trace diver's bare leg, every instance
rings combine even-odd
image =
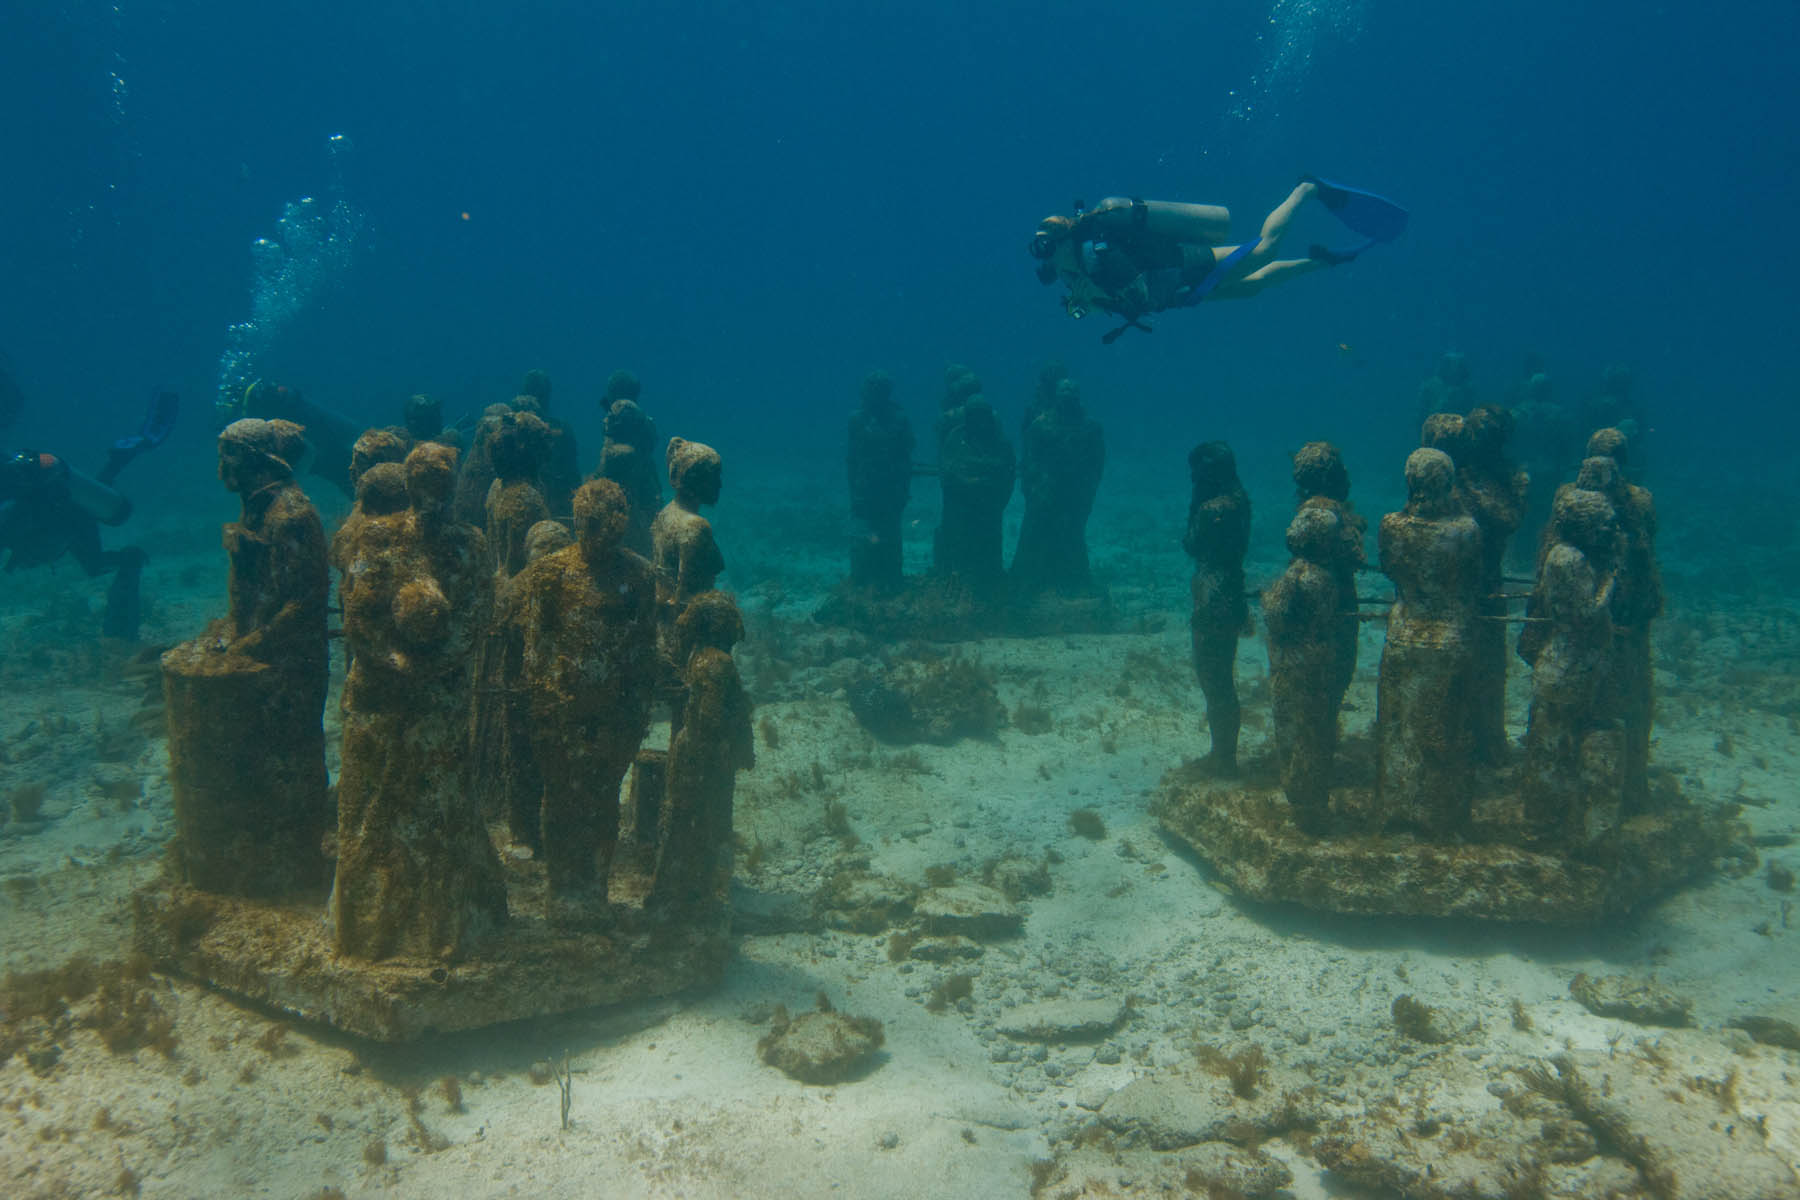
[[[1232,288],[1255,279],[1262,269],[1270,265],[1279,242],[1300,205],[1317,190],[1317,185],[1309,181],[1298,184],[1286,199],[1267,215],[1262,226],[1257,244],[1233,269],[1238,278],[1218,286],[1212,294],[1220,295]],[[1222,246],[1213,248],[1215,263],[1222,262],[1240,247],[1234,246]]]
[[[1219,285],[1210,294],[1209,299],[1246,299],[1256,295],[1267,287],[1330,265],[1327,261],[1309,258],[1280,260],[1267,263],[1243,278]]]

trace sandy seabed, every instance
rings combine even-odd
[[[1800,1054],[1756,1042],[1729,1023],[1759,1014],[1800,1021],[1800,919],[1773,863],[1800,870],[1800,615],[1789,600],[1699,589],[1709,564],[1671,572],[1670,614],[1659,624],[1657,763],[1692,793],[1737,801],[1765,860],[1753,873],[1719,873],[1604,929],[1559,929],[1334,917],[1237,901],[1160,832],[1146,808],[1163,771],[1205,751],[1203,705],[1188,663],[1180,476],[1113,465],[1092,533],[1096,570],[1110,585],[1126,633],[971,641],[958,651],[992,672],[1004,708],[1047,708],[1047,731],[1007,725],[993,739],[903,749],[877,744],[851,716],[842,688],[882,647],[809,621],[845,558],[839,518],[810,515],[817,481],[763,481],[737,468],[716,524],[752,634],[738,655],[758,705],[758,766],[738,781],[739,895],[747,914],[722,986],[702,993],[384,1048],[277,1018],[174,978],[151,979],[176,1044],[115,1054],[78,1022],[42,1073],[17,1056],[0,1067],[0,1195],[81,1196],[990,1197],[1041,1195],[1450,1195],[1433,1170],[1361,1189],[1321,1165],[1352,1133],[1397,1171],[1432,1159],[1434,1140],[1499,1113],[1527,1067],[1560,1058],[1590,1079],[1628,1068],[1721,1138],[1752,1137],[1756,1153],[1800,1169]],[[42,819],[0,826],[0,966],[16,971],[129,953],[129,892],[155,874],[172,821],[164,752],[127,647],[95,647],[101,589],[70,570],[17,580],[0,604],[0,795],[44,783]],[[888,936],[817,928],[793,917],[837,871],[857,867],[919,885],[931,867],[973,878],[1005,856],[1050,862],[1050,891],[1026,899],[1022,934],[988,941],[966,962],[892,961]],[[856,1077],[830,1086],[804,1085],[761,1063],[756,1050],[776,1006],[808,1010],[822,992],[838,1009],[884,1023],[885,1047]],[[1733,1195],[1704,1157],[1705,1129],[1690,1143],[1600,1145],[1584,1176],[1562,1166],[1517,1184],[1528,1195]],[[150,640],[187,637],[223,607],[223,563],[211,529],[149,527]],[[1569,993],[1578,973],[1646,976],[1692,1003],[1692,1026],[1670,1030],[1594,1015]],[[1019,1005],[1061,997],[1121,1004],[1119,1026],[1087,1040],[1022,1040],[1000,1031]],[[1235,1055],[1254,1045],[1267,1057],[1262,1090],[1301,1098],[1272,1118],[1201,1065],[1202,1046]],[[1240,644],[1248,755],[1267,739],[1266,658],[1258,639]],[[1381,627],[1371,622],[1343,722],[1352,734],[1372,721]],[[1279,492],[1251,484],[1260,508],[1253,581],[1279,571]],[[1448,1040],[1424,1044],[1397,1030],[1392,1004],[1405,994],[1433,1008]],[[1135,1104],[1159,1087],[1220,1117],[1146,1116]],[[924,569],[934,514],[922,503],[908,540],[908,570]],[[572,1071],[569,1124],[544,1066],[567,1055]],[[1684,545],[1678,504],[1661,492],[1665,548]],[[1522,734],[1528,675],[1513,663],[1511,728]],[[1669,1191],[1650,1190],[1655,1164],[1686,1154]],[[940,983],[968,973],[968,996],[934,1005]],[[1098,840],[1070,830],[1076,808],[1101,815]],[[1193,1148],[1163,1144],[1187,1127],[1213,1130]],[[1676,1128],[1666,1114],[1639,1112],[1644,1128]]]

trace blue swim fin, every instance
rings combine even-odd
[[[1302,182],[1309,181],[1317,185],[1316,197],[1349,229],[1377,242],[1387,242],[1396,239],[1406,228],[1409,212],[1392,201],[1373,193],[1312,176],[1304,176]]]

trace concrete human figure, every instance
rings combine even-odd
[[[579,487],[573,500],[575,543],[528,564],[508,589],[506,622],[516,627],[523,653],[523,682],[529,698],[533,754],[542,780],[539,842],[548,885],[548,917],[578,927],[605,923],[609,917],[608,886],[620,829],[620,786],[647,730],[651,705],[661,673],[656,646],[656,582],[648,563],[622,546],[628,523],[628,501],[612,480],[593,480]]]
[[[1504,594],[1505,566],[1509,542],[1523,520],[1529,477],[1508,460],[1506,447],[1512,428],[1512,414],[1504,408],[1483,406],[1464,416],[1453,413],[1434,414],[1425,420],[1420,444],[1448,453],[1456,467],[1455,497],[1481,529],[1482,572],[1474,637],[1469,716],[1472,726],[1472,752],[1479,763],[1498,764],[1504,760],[1508,743],[1505,725],[1507,600]]]
[[[1560,490],[1552,509],[1552,538],[1539,579],[1544,636],[1533,639],[1538,647],[1532,661],[1532,695],[1521,788],[1527,837],[1553,843],[1581,843],[1611,828],[1619,818],[1623,784],[1624,739],[1615,700],[1615,633],[1611,611],[1624,547],[1615,510],[1604,494],[1583,487]]]
[[[173,858],[182,879],[198,889],[272,897],[323,883],[329,870],[321,848],[329,813],[322,713],[327,687],[326,611],[329,583],[323,532],[317,513],[293,475],[307,448],[300,427],[284,420],[244,418],[227,425],[218,442],[219,479],[242,502],[240,518],[224,527],[224,543],[230,562],[228,615],[197,638],[167,651],[162,661],[177,828]]]
[[[694,598],[683,611],[676,626],[677,653],[683,688],[681,710],[670,741],[652,894],[661,903],[717,905],[728,897],[732,865],[732,811],[736,772],[754,766],[753,707],[730,654],[733,645],[744,637],[743,624],[735,604],[727,594],[711,590]]]
[[[425,442],[411,450],[404,465],[408,503],[402,512],[364,513],[362,523],[339,553],[347,568],[341,593],[351,664],[344,688],[343,763],[338,789],[338,863],[330,910],[337,953],[376,960],[397,956],[453,961],[475,950],[503,926],[507,916],[506,886],[469,779],[470,683],[475,645],[488,619],[493,584],[481,531],[453,519],[458,453],[442,443]]]
[[[1404,510],[1384,516],[1379,527],[1380,567],[1394,584],[1396,599],[1389,612],[1378,686],[1377,747],[1377,797],[1386,824],[1430,835],[1452,835],[1466,828],[1474,789],[1472,687],[1483,561],[1481,528],[1455,495],[1455,467],[1448,453],[1424,447],[1411,453],[1404,467],[1409,498]]]
[[[1011,498],[1017,473],[1015,455],[991,406],[981,396],[969,396],[956,407],[956,421],[945,430],[940,444],[939,477],[942,493],[941,520],[934,537],[934,568],[939,574],[956,577],[978,597],[993,598],[1003,590],[1005,582],[1002,537],[1004,511]]]
[[[1251,502],[1237,475],[1233,453],[1223,441],[1197,445],[1189,454],[1191,494],[1183,547],[1196,564],[1192,582],[1191,638],[1193,663],[1207,706],[1207,721],[1211,742],[1204,764],[1215,774],[1236,775],[1241,713],[1235,681],[1237,642],[1250,631],[1244,564],[1250,541]]]
[[[1298,827],[1313,835],[1325,831],[1329,818],[1329,788],[1338,739],[1338,715],[1343,693],[1336,687],[1340,668],[1344,596],[1339,577],[1351,558],[1352,540],[1345,536],[1343,518],[1331,506],[1302,505],[1287,529],[1287,543],[1292,559],[1282,575],[1261,594],[1269,654],[1274,741],[1282,785]]]
[[[1340,706],[1354,675],[1358,656],[1360,628],[1357,616],[1356,574],[1366,563],[1363,541],[1367,527],[1366,520],[1356,512],[1349,501],[1350,481],[1340,450],[1330,442],[1314,441],[1301,446],[1292,459],[1292,474],[1300,507],[1323,507],[1339,517],[1337,531],[1345,546],[1330,556],[1332,575],[1340,597],[1339,617],[1333,632],[1334,666],[1329,679],[1334,712]]]
[[[1055,385],[1054,401],[1027,425],[1020,456],[1020,485],[1026,504],[1010,574],[1015,593],[1025,597],[1048,590],[1076,596],[1093,591],[1085,532],[1105,463],[1105,444],[1100,424],[1085,413],[1078,383],[1065,378]]]
[[[658,438],[656,423],[638,403],[640,388],[635,376],[621,370],[609,379],[606,394],[605,436],[597,475],[618,482],[630,504],[630,522],[626,538],[626,547],[647,558],[652,555],[651,525],[662,503],[662,476],[664,468],[657,450]]]
[[[848,423],[847,469],[853,525],[850,578],[852,585],[892,592],[902,583],[902,518],[909,496],[915,438],[909,419],[893,396],[894,379],[884,371],[874,371],[863,380],[859,406]]]
[[[486,499],[486,543],[496,596],[495,616],[481,637],[474,666],[470,750],[473,787],[482,811],[490,818],[506,813],[514,775],[526,766],[519,759],[529,755],[507,732],[518,723],[523,702],[518,683],[520,651],[514,633],[499,619],[500,597],[528,561],[528,531],[549,518],[549,509],[538,486],[539,466],[549,428],[535,414],[508,412],[488,434],[488,451],[496,476]]]
[[[691,597],[712,588],[725,563],[712,532],[711,524],[699,510],[717,504],[722,486],[722,459],[711,446],[672,437],[667,448],[668,477],[674,496],[652,523],[653,562],[659,574],[659,594],[669,611],[665,618],[670,626]]]

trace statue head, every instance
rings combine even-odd
[[[404,410],[404,425],[414,439],[434,438],[442,432],[444,427],[442,405],[440,401],[423,394],[415,394],[407,400]]]
[[[1294,482],[1301,500],[1318,496],[1342,502],[1348,499],[1350,487],[1349,477],[1340,452],[1333,444],[1323,441],[1314,441],[1305,444],[1294,454],[1292,471]]]
[[[384,516],[402,511],[408,507],[408,483],[406,469],[401,462],[391,460],[373,464],[357,480],[356,509],[366,517]]]
[[[434,442],[424,442],[410,450],[404,462],[410,506],[424,519],[435,520],[446,517],[453,501],[457,478],[458,452],[452,447]]]
[[[712,648],[728,653],[737,642],[743,639],[745,631],[739,610],[729,594],[714,589],[693,596],[676,621],[676,637],[679,661],[684,661],[695,651],[702,648]]]
[[[591,562],[616,552],[621,545],[629,523],[629,504],[624,492],[616,482],[608,479],[595,479],[585,483],[574,493],[573,506],[574,537],[580,545],[583,558]]]
[[[244,496],[271,483],[292,478],[297,466],[303,463],[308,450],[302,426],[283,419],[244,418],[230,423],[219,435],[219,478],[228,490]]]
[[[1329,508],[1320,506],[1304,506],[1297,511],[1286,532],[1286,542],[1289,552],[1295,557],[1322,564],[1330,564],[1341,552],[1339,548],[1344,536],[1343,523],[1338,514]]]
[[[407,440],[397,431],[387,428],[374,428],[366,431],[357,438],[352,448],[349,475],[353,489],[358,488],[363,475],[375,465],[383,463],[398,463],[404,460],[409,448]]]
[[[895,381],[892,375],[882,370],[875,370],[868,373],[862,381],[860,392],[860,408],[865,412],[886,414],[896,406],[893,397]]]
[[[972,444],[987,446],[997,444],[1003,437],[997,417],[991,405],[977,395],[969,399],[962,406],[962,423],[966,439]]]
[[[1234,454],[1227,443],[1220,441],[1200,443],[1190,451],[1188,462],[1193,493],[1196,499],[1210,499],[1228,492],[1238,484]]]
[[[1586,456],[1602,456],[1610,458],[1616,462],[1621,469],[1629,466],[1628,459],[1629,439],[1624,431],[1616,427],[1608,427],[1597,430],[1591,434],[1586,447]]]
[[[1471,447],[1472,438],[1465,418],[1459,414],[1448,412],[1438,412],[1426,416],[1421,429],[1420,446],[1442,451],[1455,462],[1466,461]]]
[[[1452,495],[1456,468],[1450,456],[1439,449],[1422,448],[1412,452],[1405,462],[1405,476],[1408,492],[1407,511],[1430,516],[1440,515],[1454,507]]]
[[[526,561],[531,562],[573,544],[575,538],[561,521],[546,519],[534,523],[527,532],[525,541]]]
[[[1590,556],[1608,557],[1619,534],[1616,513],[1609,499],[1602,492],[1580,487],[1560,489],[1553,505],[1551,524],[1555,536],[1560,540],[1574,546]]]
[[[1591,455],[1584,459],[1578,471],[1575,483],[1576,488],[1596,491],[1611,498],[1624,482],[1618,462],[1611,457],[1600,455]]]
[[[1082,400],[1080,385],[1074,379],[1064,378],[1055,384],[1054,393],[1054,408],[1059,413],[1068,416],[1080,415],[1082,411]]]
[[[654,423],[645,411],[630,397],[622,397],[613,401],[608,409],[604,423],[605,438],[613,443],[637,445],[654,437]]]
[[[535,414],[510,412],[501,418],[489,436],[489,455],[497,477],[505,481],[524,479],[535,475],[539,467],[541,455],[550,433],[548,424]]]
[[[679,438],[671,438],[667,448],[667,457],[669,480],[678,497],[695,507],[717,503],[722,485],[722,458],[709,446]]]
[[[615,370],[608,378],[602,400],[603,407],[609,407],[621,400],[635,401],[641,395],[641,382],[633,372],[626,370]]]
[[[540,410],[548,412],[551,400],[551,379],[547,372],[540,368],[533,368],[525,373],[518,390],[520,395],[529,396],[536,400]]]

